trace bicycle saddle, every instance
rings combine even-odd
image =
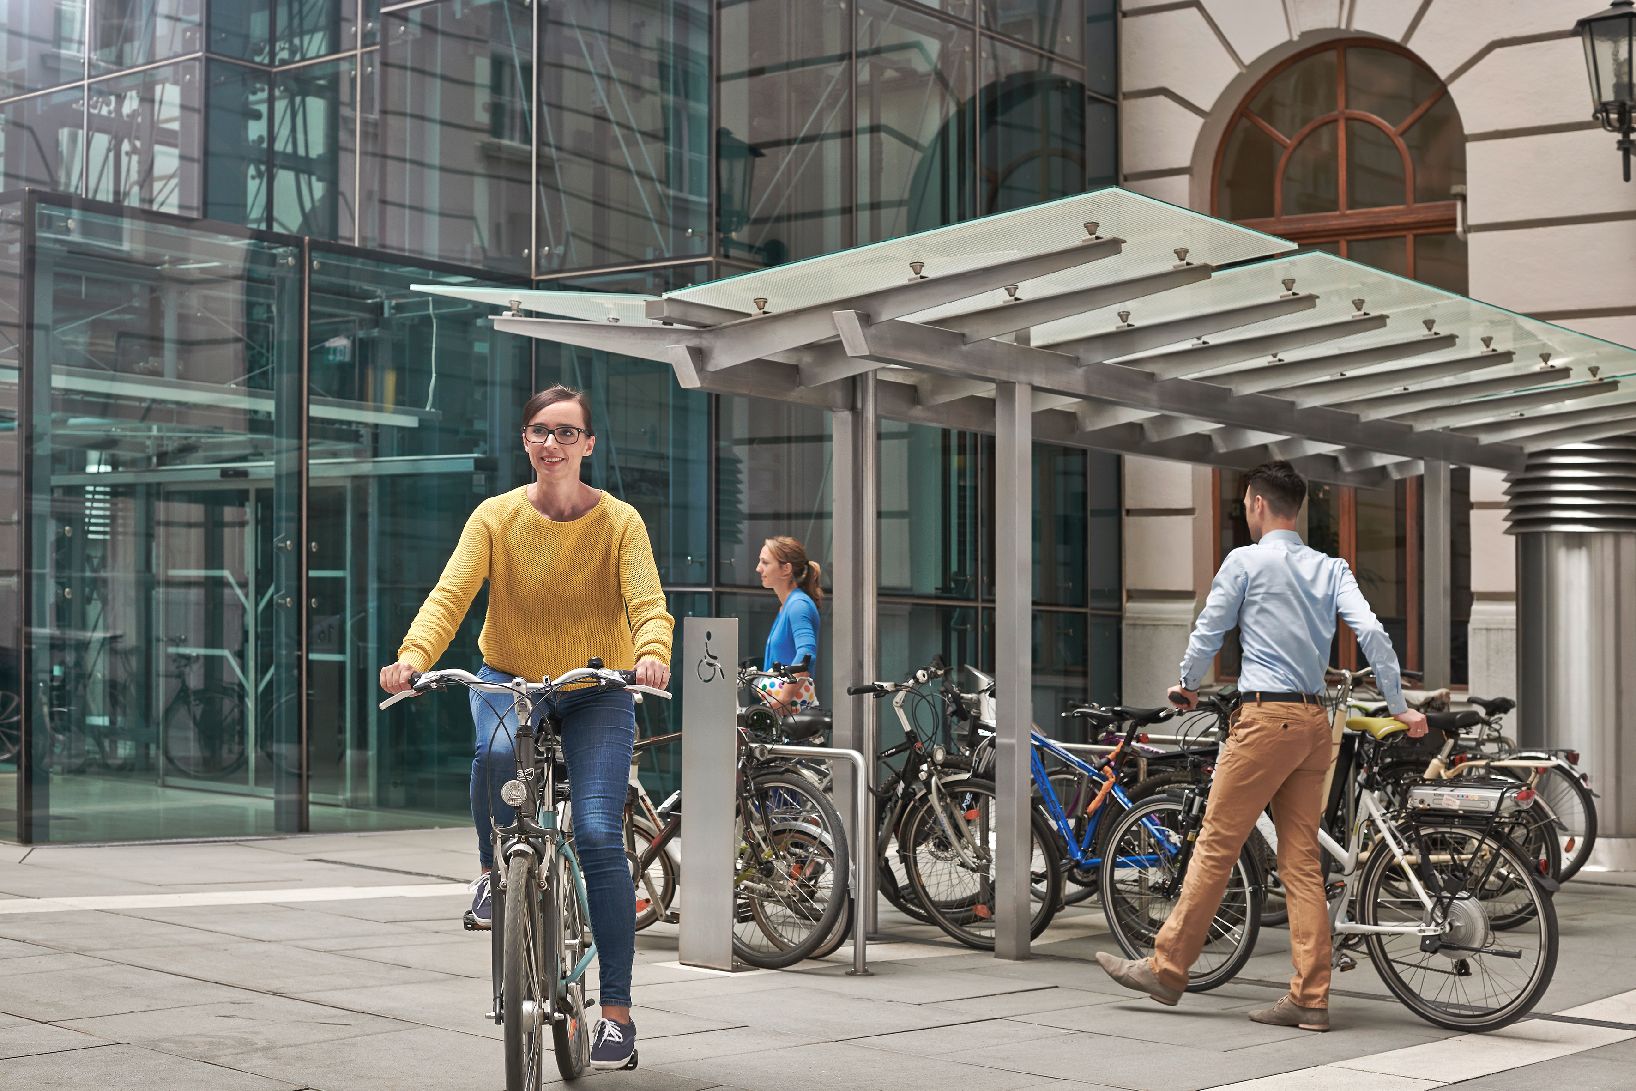
[[[1513,710],[1516,706],[1512,699],[1506,697],[1490,698],[1468,697],[1468,702],[1480,709],[1488,718],[1504,714]]]
[[[1350,730],[1365,733],[1378,741],[1383,741],[1407,730],[1407,725],[1393,717],[1357,716],[1347,717],[1345,727]]]
[[[819,709],[810,709],[788,717],[783,723],[782,729],[786,738],[794,742],[799,742],[812,739],[832,729],[832,720],[829,712]]]
[[[1478,712],[1467,711],[1456,713],[1431,713],[1426,715],[1428,725],[1431,729],[1440,731],[1446,736],[1457,736],[1463,729],[1474,728],[1481,724],[1482,718]]]
[[[1119,727],[1133,722],[1140,726],[1146,726],[1167,718],[1171,710],[1166,708],[1137,708],[1122,706],[1107,708],[1095,706],[1086,706],[1073,709],[1068,715],[1088,720],[1103,727]]]

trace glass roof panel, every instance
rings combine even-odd
[[[645,314],[645,304],[656,297],[650,295],[508,288],[466,287],[427,284],[411,286],[418,292],[485,303],[504,309],[517,309],[538,314],[600,322],[613,321],[635,325],[650,324]]]

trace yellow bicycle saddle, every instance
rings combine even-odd
[[[1397,719],[1388,717],[1357,717],[1348,717],[1345,724],[1348,729],[1366,733],[1378,741],[1382,741],[1396,734],[1407,730],[1407,725]]]

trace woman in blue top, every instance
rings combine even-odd
[[[821,567],[809,559],[801,542],[793,537],[780,536],[767,539],[760,552],[756,569],[763,586],[776,592],[782,604],[766,643],[762,669],[769,671],[776,662],[787,666],[807,660],[815,662],[818,654],[819,610],[824,595],[819,583]],[[782,683],[775,679],[762,679],[756,687],[765,703],[782,712],[799,712],[816,704],[816,696],[811,671],[801,673],[790,683]]]

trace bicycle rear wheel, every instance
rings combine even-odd
[[[905,818],[902,828],[908,851],[904,857],[915,894],[939,928],[958,942],[980,950],[994,950],[998,898],[996,860],[998,814],[996,789],[991,781],[962,776],[943,781],[935,799],[930,794]],[[1029,860],[1030,884],[1033,890],[1030,936],[1038,938],[1061,905],[1063,875],[1054,832],[1031,807]]]
[[[807,958],[830,936],[847,900],[849,852],[839,812],[810,778],[796,771],[757,775],[741,795],[739,814],[739,855],[735,891],[733,947],[736,957],[759,968],[785,968]]]
[[[547,951],[556,949],[554,944],[548,946],[542,919],[540,882],[532,858],[520,853],[508,862],[503,927],[505,931],[502,977],[503,1030],[507,1091],[538,1091],[541,1085],[544,1044],[544,1027],[550,1012],[550,999]]]
[[[242,696],[239,691],[228,687],[207,686],[178,696],[165,710],[162,723],[163,752],[166,763],[179,775],[200,779],[218,779],[233,775],[243,768],[247,758]]]
[[[566,980],[593,944],[589,923],[582,909],[575,867],[569,853],[559,850],[553,859],[543,899],[547,962],[547,983],[550,990],[553,1043],[557,1067],[564,1080],[575,1080],[588,1070],[590,1058],[590,1029],[585,1016],[585,981],[583,972],[571,982]]]
[[[1415,934],[1369,934],[1365,941],[1381,981],[1417,1016],[1442,1028],[1460,1031],[1490,1031],[1507,1025],[1531,1011],[1549,985],[1557,960],[1558,934],[1554,904],[1534,879],[1533,865],[1508,840],[1492,838],[1479,830],[1455,827],[1417,828],[1409,836],[1411,861],[1400,865],[1394,855],[1377,847],[1360,878],[1356,907],[1360,924],[1382,926],[1438,925],[1443,931],[1431,949]],[[1435,901],[1428,910],[1407,878],[1410,866]],[[1518,919],[1511,931],[1500,934],[1494,922],[1497,910]]]
[[[1545,767],[1535,786],[1539,803],[1535,810],[1543,809],[1555,823],[1562,859],[1558,881],[1565,882],[1574,877],[1588,860],[1598,835],[1598,820],[1595,799],[1590,789],[1569,769],[1553,764]],[[1499,771],[1525,779],[1527,770],[1503,769]]]
[[[626,858],[632,873],[636,906],[635,929],[640,932],[668,914],[675,898],[679,865],[668,844],[653,853],[652,847],[661,834],[647,817],[627,812],[624,834]],[[645,867],[641,867],[640,860],[651,851],[652,859]]]
[[[1171,895],[1172,882],[1178,895],[1185,877],[1183,820],[1185,803],[1181,795],[1166,792],[1134,804],[1111,829],[1100,868],[1100,889],[1110,932],[1128,958],[1147,958],[1153,953],[1157,935],[1175,908],[1179,897]],[[1244,848],[1229,875],[1227,885],[1200,954],[1190,970],[1189,991],[1205,992],[1229,982],[1252,956],[1259,931],[1263,900],[1257,862],[1250,847]]]

